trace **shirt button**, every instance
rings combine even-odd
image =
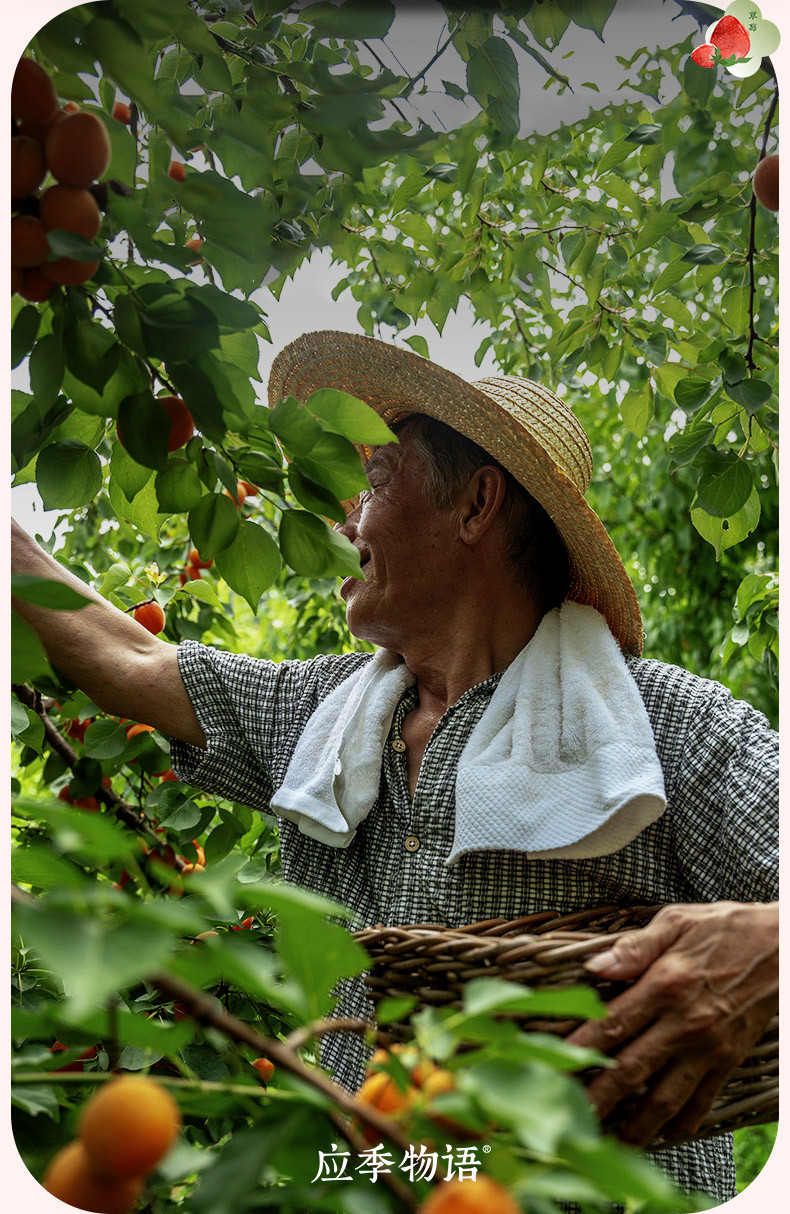
[[[403,753],[406,749],[406,743],[400,738],[396,738],[391,742],[392,749],[399,753]]]
[[[407,851],[411,853],[416,852],[421,846],[419,838],[414,835],[407,835],[404,841],[404,846]]]

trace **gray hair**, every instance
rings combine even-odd
[[[412,414],[392,427],[399,437],[408,436],[411,446],[426,467],[426,494],[431,505],[438,510],[452,505],[477,470],[485,465],[501,469],[506,479],[506,493],[502,508],[507,546],[507,556],[519,586],[531,596],[541,610],[546,611],[562,602],[568,594],[570,579],[569,561],[565,545],[548,513],[516,478],[484,449],[443,422],[424,414]]]

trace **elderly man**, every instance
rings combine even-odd
[[[589,442],[567,405],[547,389],[517,377],[493,378],[471,385],[424,359],[377,341],[342,333],[307,334],[282,352],[271,369],[270,402],[332,386],[364,399],[396,430],[399,442],[363,452],[370,483],[340,529],[359,550],[365,581],[347,578],[340,587],[351,632],[381,648],[377,651],[274,664],[184,641],[177,652],[101,600],[73,615],[20,605],[62,670],[109,712],[147,721],[171,736],[174,769],[200,787],[279,814],[284,875],[350,905],[359,925],[437,920],[452,926],[494,916],[514,917],[549,908],[567,912],[603,904],[670,903],[647,929],[627,935],[589,966],[607,977],[638,980],[612,1003],[608,1020],[579,1028],[573,1039],[616,1053],[619,1066],[595,1079],[588,1092],[603,1116],[634,1092],[640,1100],[623,1137],[639,1145],[662,1127],[668,1136],[692,1133],[724,1080],[774,1016],[777,1004],[776,739],[763,716],[715,683],[641,656],[642,626],[633,586],[602,524],[583,499],[593,470]],[[730,1141],[723,1137],[662,1151],[656,1160],[684,1186],[724,1200],[735,1194]],[[362,1060],[359,1042],[332,1034],[323,1060],[349,1088],[360,1082]],[[62,569],[17,531],[17,569],[68,580]],[[344,1011],[365,1007],[360,983],[349,983]]]

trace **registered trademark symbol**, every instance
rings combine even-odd
[[[491,1145],[484,1145],[482,1149],[484,1154],[485,1153],[490,1153],[491,1149]]]

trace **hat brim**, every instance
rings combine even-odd
[[[521,422],[483,390],[416,353],[361,335],[336,331],[320,331],[303,335],[282,350],[272,365],[268,390],[270,407],[287,395],[302,401],[321,388],[338,388],[366,402],[390,425],[413,413],[423,413],[442,421],[483,447],[527,489],[549,514],[568,550],[571,574],[569,599],[596,608],[604,617],[624,653],[640,655],[644,633],[635,589],[603,524],[585,500],[583,494]],[[371,448],[359,447],[364,459],[369,457]]]

